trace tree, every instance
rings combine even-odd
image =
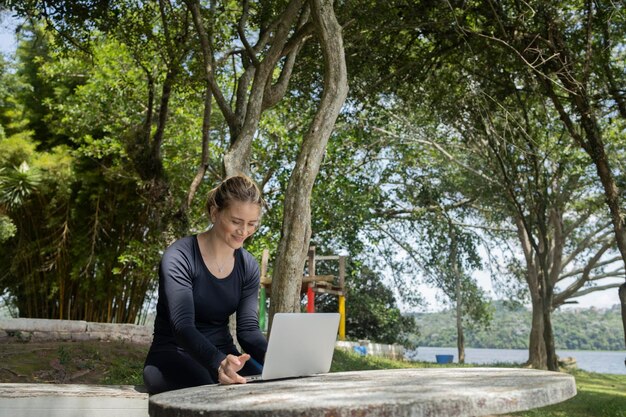
[[[467,8],[460,4],[454,9],[459,16],[455,22],[464,35],[474,39],[490,48],[496,48],[517,59],[516,73],[534,77],[540,93],[550,100],[570,138],[571,143],[582,148],[591,160],[603,189],[615,236],[615,243],[626,266],[626,231],[622,214],[620,192],[613,171],[609,149],[616,145],[611,140],[612,121],[618,116],[621,124],[626,117],[626,102],[622,76],[624,68],[623,49],[624,30],[623,5],[610,1],[586,2],[576,2],[574,7],[564,2],[542,2],[514,3],[496,6],[491,2],[485,7]],[[556,367],[556,357],[549,353],[548,364],[551,369]],[[469,25],[464,22],[485,22],[486,24]],[[624,321],[625,341],[626,337],[626,321]]]
[[[146,298],[154,285],[153,277],[156,260],[151,245],[163,247],[160,208],[167,205],[150,186],[141,183],[140,175],[129,160],[123,137],[134,130],[132,106],[143,98],[136,89],[137,73],[126,50],[115,42],[93,41],[92,65],[86,64],[84,52],[61,50],[48,33],[35,27],[31,37],[26,37],[18,52],[19,63],[29,64],[15,74],[22,89],[11,97],[17,104],[6,125],[13,135],[1,142],[6,158],[3,165],[9,174],[24,162],[41,177],[40,185],[17,205],[12,206],[9,214],[17,226],[15,238],[6,242],[2,249],[6,257],[3,285],[11,294],[22,316],[81,319],[95,321],[133,322],[139,318]],[[27,130],[28,126],[15,126],[15,120],[27,121],[29,85],[34,76],[52,93],[39,99],[45,102],[46,115],[40,118],[50,136],[37,137]],[[31,42],[46,46],[38,49],[30,48]],[[9,191],[8,181],[3,181],[2,192]],[[102,94],[105,90],[117,94]]]
[[[277,267],[274,272],[273,279],[278,285],[277,297],[271,307],[271,312],[286,311],[295,311],[297,306],[292,303],[299,298],[300,282],[311,234],[310,203],[312,188],[320,166],[328,139],[347,94],[347,73],[340,27],[335,17],[332,2],[312,2],[311,6],[316,32],[319,37],[325,68],[323,91],[320,100],[319,108],[304,138],[298,158],[286,192],[281,243],[278,249]]]
[[[478,176],[483,183],[477,190],[482,197],[498,183],[491,178],[503,178],[508,190],[504,194],[508,209],[493,201],[487,207],[503,208],[516,218],[518,231],[524,230],[519,238],[537,235],[529,239],[531,250],[530,265],[543,264],[535,287],[544,292],[540,295],[541,303],[537,307],[548,324],[540,328],[542,343],[552,344],[549,317],[553,295],[550,289],[559,278],[548,276],[548,265],[559,258],[549,260],[548,243],[552,244],[552,234],[559,221],[553,226],[546,226],[551,213],[560,213],[559,206],[548,207],[557,201],[546,195],[536,200],[531,194],[521,202],[523,186],[550,191],[550,174],[540,173],[544,157],[539,157],[524,168],[518,165],[516,147],[520,142],[531,156],[536,146],[523,143],[535,141],[538,136],[533,132],[537,120],[532,111],[523,110],[514,123],[508,125],[507,121],[516,106],[525,106],[528,98],[541,96],[536,73],[520,69],[519,54],[511,54],[506,42],[493,34],[503,30],[512,37],[518,32],[520,38],[532,33],[526,40],[536,39],[534,32],[519,27],[536,22],[527,18],[531,15],[517,9],[528,5],[500,5],[452,2],[448,8],[427,4],[419,17],[394,3],[384,12],[393,11],[400,20],[387,37],[361,27],[365,20],[358,21],[359,30],[372,41],[366,45],[388,59],[373,60],[364,77],[381,89],[374,89],[377,98],[384,94],[385,104],[402,98],[393,111],[399,114],[408,107],[413,111],[425,104],[434,110],[429,118],[420,118],[418,124],[431,123],[434,127],[424,133],[439,138],[447,134],[454,147],[473,142],[479,153],[491,149],[494,153],[484,158],[459,158],[459,154],[431,139],[419,139],[413,142],[427,143],[447,154],[451,161]],[[610,238],[596,248],[597,252],[587,251],[588,269],[598,271],[597,279],[603,276],[604,261],[597,261],[611,245]],[[548,346],[548,359],[530,353],[535,366],[556,368],[553,346]],[[519,142],[510,143],[509,134],[516,130],[529,132],[526,138],[521,133]],[[518,10],[518,16],[507,20],[494,17],[497,12],[511,12]],[[582,274],[576,292],[593,281],[588,274]],[[499,163],[486,175],[482,175],[485,161]],[[554,127],[555,113],[560,119],[561,115],[555,108],[547,119],[548,126]],[[535,49],[524,49],[529,43],[520,42],[518,52],[535,53]],[[561,140],[555,127],[551,141]],[[615,39],[621,39],[617,34],[621,23],[615,23]],[[568,239],[576,237],[571,228],[567,230]],[[580,187],[589,186],[587,175]],[[460,132],[460,141],[449,137]],[[388,55],[376,48],[389,48]],[[579,212],[581,221],[590,218]],[[567,277],[567,271],[562,270],[559,276]],[[585,198],[594,199],[592,190]],[[532,210],[539,210],[536,220]],[[619,268],[609,273],[621,274]],[[547,23],[536,27],[548,28]],[[610,65],[614,71],[620,66]],[[600,229],[598,236],[605,239]],[[423,16],[428,16],[429,22],[424,21]],[[569,139],[575,136],[568,131]],[[506,111],[498,111],[499,105]],[[382,20],[388,15],[381,13]]]
[[[325,63],[324,84],[320,100],[319,109],[303,139],[300,152],[286,192],[281,235],[274,273],[272,303],[270,309],[270,316],[279,311],[296,311],[301,278],[310,238],[310,195],[328,139],[347,93],[347,83],[341,29],[335,17],[332,2],[326,1],[289,1],[280,13],[273,14],[261,8],[254,10],[247,0],[242,3],[241,16],[237,24],[236,32],[243,47],[239,52],[242,70],[238,78],[234,108],[230,106],[216,80],[215,73],[215,47],[205,26],[213,27],[204,23],[201,5],[196,1],[185,1],[194,18],[195,27],[199,37],[207,84],[229,126],[230,144],[228,152],[224,156],[225,175],[249,171],[253,137],[257,132],[263,111],[275,105],[285,94],[297,55],[305,39],[314,32],[318,37]],[[255,31],[247,26],[254,11],[259,34],[255,43],[250,42],[249,35]],[[280,74],[274,83],[273,73],[276,69]]]
[[[301,150],[287,195],[283,236],[285,251],[301,248],[292,254],[280,254],[278,266],[291,272],[284,284],[277,278],[275,303],[278,309],[294,308],[294,294],[286,293],[288,300],[282,305],[280,287],[299,281],[310,234],[308,208],[311,191],[328,138],[347,93],[346,73],[339,24],[335,18],[332,2],[295,0],[286,4],[240,2],[227,5],[215,2],[205,5],[195,1],[187,1],[182,4],[166,1],[142,3],[119,1],[112,8],[108,2],[94,0],[76,3],[61,1],[7,3],[20,13],[33,19],[43,20],[60,35],[65,47],[92,54],[99,33],[127,50],[137,66],[142,69],[146,90],[144,111],[139,114],[139,121],[120,130],[124,137],[123,145],[134,166],[133,170],[149,189],[143,194],[154,203],[165,200],[159,215],[168,218],[167,224],[180,218],[184,228],[186,211],[208,166],[209,135],[213,98],[228,128],[228,144],[223,160],[225,175],[249,171],[251,146],[264,111],[276,105],[285,94],[297,54],[304,40],[314,34],[318,37],[326,68],[317,116],[312,119],[308,133],[304,134]],[[193,86],[198,79],[204,84],[204,106],[200,163],[185,199],[178,206],[178,213],[172,213],[171,184],[164,173],[162,153],[170,119],[170,106],[183,75],[187,75]],[[254,45],[249,41],[252,36],[258,37]],[[292,218],[305,214],[297,223]],[[225,91],[231,92],[232,105]],[[215,59],[216,54],[221,54],[223,59]],[[303,225],[292,230],[291,225]]]
[[[444,228],[444,233],[437,233],[430,228],[432,237],[435,237],[435,243],[431,245],[430,255],[426,265],[429,276],[429,280],[434,282],[454,304],[456,323],[458,358],[459,363],[465,363],[465,348],[464,321],[468,321],[472,328],[483,327],[487,326],[491,319],[491,313],[484,293],[466,271],[481,268],[480,260],[476,252],[476,247],[471,235],[467,231],[463,231],[453,220],[448,213],[442,213],[446,221]],[[442,258],[441,254],[447,252],[448,258]]]

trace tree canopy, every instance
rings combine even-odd
[[[0,62],[0,282],[3,294],[19,315],[121,322],[140,321],[151,303],[159,254],[174,238],[205,230],[202,195],[219,180],[238,171],[248,172],[262,187],[268,204],[261,228],[247,246],[257,256],[268,247],[274,264],[274,310],[297,310],[301,275],[309,242],[323,252],[348,252],[356,268],[351,277],[354,336],[390,340],[407,326],[394,303],[420,305],[416,284],[425,282],[442,290],[458,307],[459,323],[487,322],[490,315],[486,297],[473,279],[473,271],[490,270],[503,297],[521,293],[533,307],[529,362],[538,367],[555,367],[551,314],[558,307],[592,291],[616,288],[623,280],[626,248],[623,225],[625,85],[624,46],[626,30],[624,5],[614,2],[434,2],[304,1],[45,0],[0,2],[21,20],[17,56]]]

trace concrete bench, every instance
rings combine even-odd
[[[148,417],[148,395],[144,387],[128,385],[110,385],[48,384],[30,384],[6,383],[0,385],[0,417],[81,417],[85,416],[94,417]]]

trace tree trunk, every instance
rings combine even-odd
[[[212,94],[210,88],[207,88],[205,94],[205,104],[203,118],[201,148],[201,160],[195,176],[190,185],[186,199],[182,202],[180,209],[181,217],[187,217],[187,212],[192,203],[194,197],[197,191],[200,186],[208,168],[208,161],[209,157],[208,152],[208,148],[210,136],[210,125],[212,101]]]
[[[196,29],[199,35],[202,53],[204,68],[204,73],[206,84],[205,90],[203,119],[201,137],[201,160],[195,176],[190,185],[187,197],[182,203],[179,211],[182,217],[187,218],[187,212],[197,191],[200,186],[208,168],[208,146],[210,138],[210,130],[212,110],[213,95],[211,87],[212,75],[214,64],[213,52],[211,47],[212,43],[211,35],[204,29],[199,8],[199,3],[187,1],[187,5],[192,11],[192,15]],[[211,10],[212,12],[215,4],[211,3]]]
[[[458,362],[460,364],[465,364],[465,351],[464,334],[462,320],[462,300],[461,281],[459,276],[457,274],[456,281],[456,293],[457,297],[456,304],[456,314],[457,336]]]
[[[308,131],[304,137],[295,167],[290,178],[285,196],[284,214],[278,251],[272,282],[272,298],[270,306],[270,323],[275,312],[299,312],[299,298],[304,265],[308,250],[311,233],[310,222],[310,201],[313,184],[318,173],[327,143],[348,91],[346,66],[342,34],[333,9],[333,2],[329,0],[311,0],[309,3],[316,33],[319,39],[324,59],[324,88],[319,107]]]
[[[529,337],[529,358],[527,364],[536,369],[547,369],[547,358],[544,337],[544,319],[541,299],[537,298],[532,298],[532,324]]]
[[[626,347],[626,283],[625,283],[620,286],[619,291],[619,296],[621,304],[621,314],[623,325],[625,332],[625,338],[624,336],[625,344]],[[626,359],[625,361],[625,366],[626,364]]]
[[[258,129],[259,123],[264,109],[263,105],[268,94],[275,93],[272,89],[272,78],[285,54],[285,47],[289,41],[299,42],[304,39],[298,37],[295,41],[298,28],[293,25],[303,12],[304,0],[292,0],[287,3],[282,13],[268,27],[268,32],[261,36],[257,44],[253,46],[247,44],[247,38],[240,39],[246,46],[241,53],[245,55],[242,59],[250,64],[238,80],[237,97],[234,111],[220,89],[214,75],[215,69],[210,59],[213,55],[211,41],[203,22],[201,1],[195,0],[185,0],[194,20],[194,25],[199,36],[206,69],[205,73],[214,98],[229,127],[231,145],[223,157],[224,171],[226,176],[249,172],[252,141]],[[281,72],[281,83],[287,84],[292,67],[283,65]],[[242,28],[240,36],[245,37],[244,25],[249,13],[245,10],[240,22]],[[282,96],[278,94],[272,94],[273,103],[277,102]],[[296,57],[290,57],[290,66]]]
[[[450,218],[448,218],[449,233],[451,242],[450,247],[450,269],[454,277],[455,285],[456,316],[457,338],[458,363],[462,364],[465,363],[464,336],[462,318],[463,320],[463,309],[462,286],[462,278],[459,272],[458,262],[457,239],[454,227]]]
[[[542,300],[542,311],[544,326],[543,337],[545,345],[546,355],[546,361],[547,369],[551,371],[558,371],[558,362],[555,349],[554,338],[551,320],[552,307],[551,303],[553,291],[550,285],[548,284]]]
[[[291,0],[279,18],[279,22],[272,36],[272,43],[264,54],[264,58],[255,65],[253,78],[247,102],[237,102],[237,106],[245,106],[245,109],[239,108],[239,113],[243,115],[243,125],[235,127],[231,126],[231,145],[223,159],[226,176],[249,172],[251,149],[254,136],[257,131],[263,110],[263,103],[265,98],[271,91],[272,78],[278,63],[283,57],[283,51],[290,38],[293,26],[302,10],[304,0]],[[256,60],[256,56],[249,58]]]
[[[520,216],[516,216],[515,221],[517,229],[517,234],[523,250],[526,264],[526,279],[532,303],[532,320],[529,338],[529,358],[527,364],[536,369],[547,369],[547,356],[544,338],[543,294],[541,289],[540,278],[541,272],[536,264],[537,258],[534,247],[531,243],[531,238],[525,224],[522,220]]]

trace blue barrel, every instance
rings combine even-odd
[[[436,362],[439,364],[443,364],[452,363],[454,356],[452,355],[446,355],[440,354],[442,355],[436,355]]]
[[[365,346],[354,346],[353,349],[355,352],[362,356],[365,356],[367,353],[367,347]]]

